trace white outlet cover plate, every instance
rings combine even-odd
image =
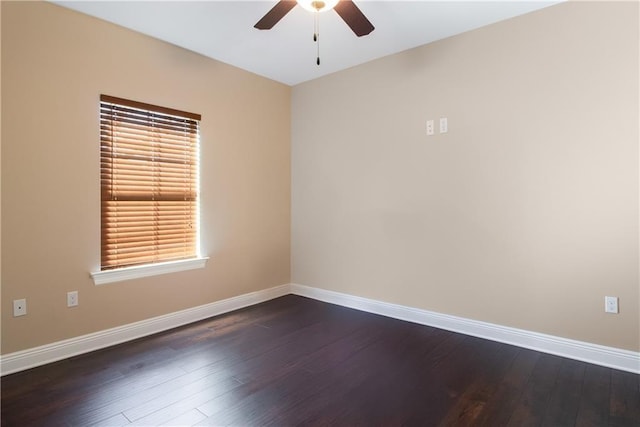
[[[439,125],[440,134],[441,133],[447,133],[448,131],[448,119],[446,118],[440,118]]]
[[[428,136],[434,135],[434,120],[428,120],[426,123],[426,131]]]
[[[78,293],[77,291],[67,292],[67,306],[69,307],[73,307],[78,305]]]
[[[27,314],[27,306],[26,299],[19,299],[13,301],[13,315],[14,317],[23,316]]]
[[[619,312],[618,307],[618,299],[619,298],[615,297],[606,296],[605,299],[605,312],[610,313],[617,313]]]

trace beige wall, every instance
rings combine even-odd
[[[16,351],[289,282],[290,214],[292,208],[292,282],[636,351],[640,350],[638,265],[638,4],[563,4],[393,56],[295,87],[292,92],[285,86],[149,38],[50,4],[1,2],[2,149],[1,178],[2,354]],[[205,269],[94,287],[88,273],[99,265],[98,96],[100,92],[203,114],[202,159],[203,253],[212,257]],[[448,116],[450,133],[427,138],[424,133],[425,120]],[[620,315],[606,315],[603,311],[604,295],[620,296]],[[12,318],[11,300],[28,298],[28,316]],[[80,291],[80,307],[66,309],[66,291]],[[292,144],[292,207],[290,203],[290,139]]]
[[[5,310],[2,300],[2,102],[0,102],[0,313]],[[2,98],[2,46],[2,8],[0,4],[0,101]],[[0,354],[2,354],[2,341],[0,338]]]
[[[630,350],[640,351],[638,253],[638,114],[638,3],[591,2],[562,4],[363,65],[294,87],[292,97],[292,282],[355,295]],[[425,121],[448,116],[450,133],[426,137]],[[620,315],[604,314],[604,295],[620,297]]]
[[[2,119],[1,106],[2,102],[0,102],[0,315],[4,308],[1,289],[2,289],[2,274],[1,276],[2,268],[2,256],[1,252],[2,244],[2,235],[1,231],[2,229],[1,225],[2,199],[1,194],[2,182],[1,163],[2,165],[1,154],[1,145],[2,138],[1,125]],[[1,41],[2,30],[1,32],[2,24],[2,8],[0,4],[0,100],[2,99],[1,94],[1,77],[2,73],[1,48],[2,44]],[[0,354],[2,354],[2,344],[0,338]]]
[[[290,282],[290,88],[179,48],[51,4],[2,2],[2,249],[2,350],[4,354]],[[202,240],[203,254],[212,257],[204,269],[99,286],[94,286],[88,272],[99,268],[100,232],[98,102],[102,93],[202,114],[201,160]],[[28,298],[28,316],[12,318],[12,299]],[[79,307],[66,309],[66,291],[79,290]]]

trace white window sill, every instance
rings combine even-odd
[[[195,269],[204,268],[209,257],[197,257],[199,258],[144,265],[128,267],[110,270],[95,272],[90,273],[93,279],[95,285],[99,285],[116,282],[139,278],[159,275],[169,273]]]

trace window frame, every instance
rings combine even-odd
[[[200,115],[106,95],[100,95],[100,148],[101,200],[100,219],[101,217],[100,262],[99,271],[91,272],[95,285],[205,267],[208,258],[200,255],[200,184],[199,180],[200,166]],[[160,139],[154,140],[158,126],[156,120],[168,119],[185,129],[179,147],[170,142],[169,150],[184,146],[185,153],[189,153],[179,173],[192,177],[180,184],[185,198],[176,201],[172,198],[170,203],[179,203],[184,200],[185,207],[180,209],[194,214],[183,214],[183,221],[190,217],[189,226],[195,224],[195,236],[181,225],[170,229],[168,233],[183,232],[186,240],[183,245],[187,250],[185,258],[179,258],[179,250],[172,250],[167,254],[162,254],[157,245],[174,236],[161,235],[144,240],[130,242],[139,257],[153,257],[153,261],[149,262],[124,255],[120,266],[117,254],[113,257],[108,251],[113,248],[114,239],[106,240],[106,227],[112,227],[120,221],[120,213],[116,214],[116,222],[110,224],[114,203],[118,211],[120,199],[133,202],[134,218],[137,223],[136,213],[153,211],[154,219],[150,219],[147,213],[145,221],[155,224],[154,230],[158,227],[157,210],[162,211],[163,194],[164,180],[155,178],[156,170],[161,168],[165,161],[157,158],[155,154],[140,164],[154,169],[154,176],[150,178],[139,173],[135,166],[125,164],[124,179],[129,178],[127,167],[142,178],[134,192],[138,195],[127,198],[118,196],[111,182],[102,178],[106,173],[113,182],[114,171],[119,169],[113,165],[117,158],[113,155],[114,144],[119,142],[111,129],[122,120],[123,126],[128,127],[126,120],[130,118],[127,114],[139,116],[142,120],[135,125],[143,129],[140,136],[126,137],[133,142],[134,148],[146,153],[150,146],[165,145],[167,140]],[[157,249],[144,251],[137,251],[144,243]],[[126,119],[120,119],[115,112],[119,109],[127,110],[123,114]],[[171,129],[168,141],[175,140],[175,133]],[[111,265],[103,266],[104,260],[110,258]],[[104,124],[112,125],[110,130],[104,131]],[[195,178],[192,172],[195,164]],[[151,202],[151,207],[143,205]],[[165,190],[173,192],[173,188]],[[173,168],[169,173],[173,175]]]

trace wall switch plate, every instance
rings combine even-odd
[[[13,315],[14,317],[23,316],[27,314],[27,306],[26,299],[19,299],[13,301]]]
[[[439,130],[441,134],[443,133],[447,133],[448,131],[448,119],[446,118],[440,118],[439,125]]]
[[[426,131],[428,136],[434,135],[434,120],[428,120],[426,123]]]
[[[605,299],[605,312],[609,313],[613,313],[615,314],[619,313],[618,304],[618,298],[616,297],[606,296]]]
[[[67,307],[72,307],[77,306],[79,302],[78,299],[78,291],[72,291],[67,293]]]

